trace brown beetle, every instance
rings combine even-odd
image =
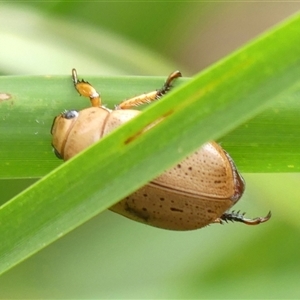
[[[178,164],[110,208],[113,211],[134,220],[161,228],[175,230],[190,230],[200,228],[212,223],[223,223],[223,221],[236,221],[251,225],[263,223],[270,219],[271,213],[264,217],[249,219],[244,218],[244,214],[233,212],[227,212],[241,197],[244,191],[245,185],[243,177],[239,174],[231,157],[216,143],[212,141],[204,145],[194,153]],[[160,98],[170,90],[172,81],[182,75],[178,70],[170,74],[162,88],[158,90],[123,101],[113,111],[101,105],[100,94],[87,82],[83,80],[78,80],[76,70],[72,69],[72,76],[74,85],[79,94],[89,98],[93,107],[77,111],[73,110],[65,111],[54,119],[51,131],[53,136],[52,143],[55,153],[58,157],[67,160],[103,137],[114,129],[136,116],[141,111],[128,109]]]

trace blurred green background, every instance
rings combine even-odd
[[[0,277],[0,299],[93,298],[227,298],[283,299],[300,297],[299,282],[300,263],[298,252],[299,220],[289,217],[290,207],[298,211],[300,192],[298,188],[299,174],[243,174],[247,183],[247,191],[237,207],[251,216],[265,215],[270,208],[274,216],[268,223],[252,228],[241,224],[215,225],[194,232],[172,232],[149,227],[133,222],[107,211],[93,219]],[[1,40],[0,63],[0,75],[37,74],[69,74],[71,68],[76,67],[83,74],[123,75],[165,75],[178,68],[187,76],[191,76],[226,55],[273,25],[299,10],[300,3],[265,3],[153,2],[96,2],[48,1],[23,4],[0,4],[0,34]],[[30,184],[34,179],[1,180],[1,203],[6,201]]]

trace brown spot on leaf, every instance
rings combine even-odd
[[[8,100],[12,98],[12,96],[10,94],[6,93],[0,93],[0,102]]]
[[[124,144],[128,144],[134,140],[144,132],[150,129],[154,126],[161,122],[162,121],[167,117],[173,113],[173,110],[170,110],[161,117],[147,125],[141,130],[132,136],[125,140]]]

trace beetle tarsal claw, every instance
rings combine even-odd
[[[115,109],[129,109],[143,104],[147,104],[159,99],[163,96],[169,92],[172,87],[172,82],[176,79],[182,76],[180,71],[173,71],[167,78],[163,86],[159,89],[151,92],[145,93],[129,99],[125,100],[115,107]]]
[[[72,69],[72,77],[75,88],[81,96],[88,97],[90,100],[93,107],[100,107],[101,105],[101,99],[100,95],[92,85],[88,82],[82,79],[83,80],[79,80],[77,77],[77,73],[76,69]]]
[[[244,217],[245,215],[245,213],[240,213],[240,211],[237,212],[233,211],[232,212],[228,212],[224,213],[221,217],[216,219],[214,222],[214,223],[218,223],[223,224],[224,222],[228,223],[228,221],[235,222],[240,222],[249,225],[257,225],[261,223],[263,223],[267,221],[271,218],[271,211],[264,217],[259,217],[251,219],[248,219]]]
[[[165,94],[172,88],[172,82],[176,79],[180,77],[182,77],[182,75],[180,71],[174,71],[169,75],[162,88],[158,90],[157,91],[156,97],[157,101],[159,99]]]

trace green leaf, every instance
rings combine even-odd
[[[300,32],[300,17],[298,15],[275,29],[188,81],[179,86],[161,100],[150,106],[143,113],[76,157],[52,171],[35,184],[1,207],[0,214],[0,236],[2,242],[0,246],[0,272],[3,272],[118,201],[193,151],[207,140],[221,137],[265,108],[271,103],[284,99],[291,100],[295,98],[299,83],[300,46],[298,40]],[[41,118],[50,119],[49,110],[54,104],[53,97],[49,98],[49,91],[58,87],[49,86],[38,97],[39,101],[34,108],[35,118],[28,124],[20,122],[17,128],[28,127],[32,124],[40,122]],[[22,109],[21,101],[14,102],[13,99],[1,103],[6,111],[6,120],[12,117],[17,124],[22,111],[26,114],[32,113],[30,108]],[[1,90],[15,97],[24,97],[23,93],[8,90],[6,85],[2,85]],[[141,135],[142,129],[160,119],[160,123]],[[29,91],[36,83],[29,77],[26,87]],[[57,81],[64,86],[68,84],[64,77]],[[42,106],[42,115],[35,109]],[[294,117],[292,127],[297,125]],[[124,78],[124,83],[132,80]],[[278,102],[280,107],[284,102]]]

